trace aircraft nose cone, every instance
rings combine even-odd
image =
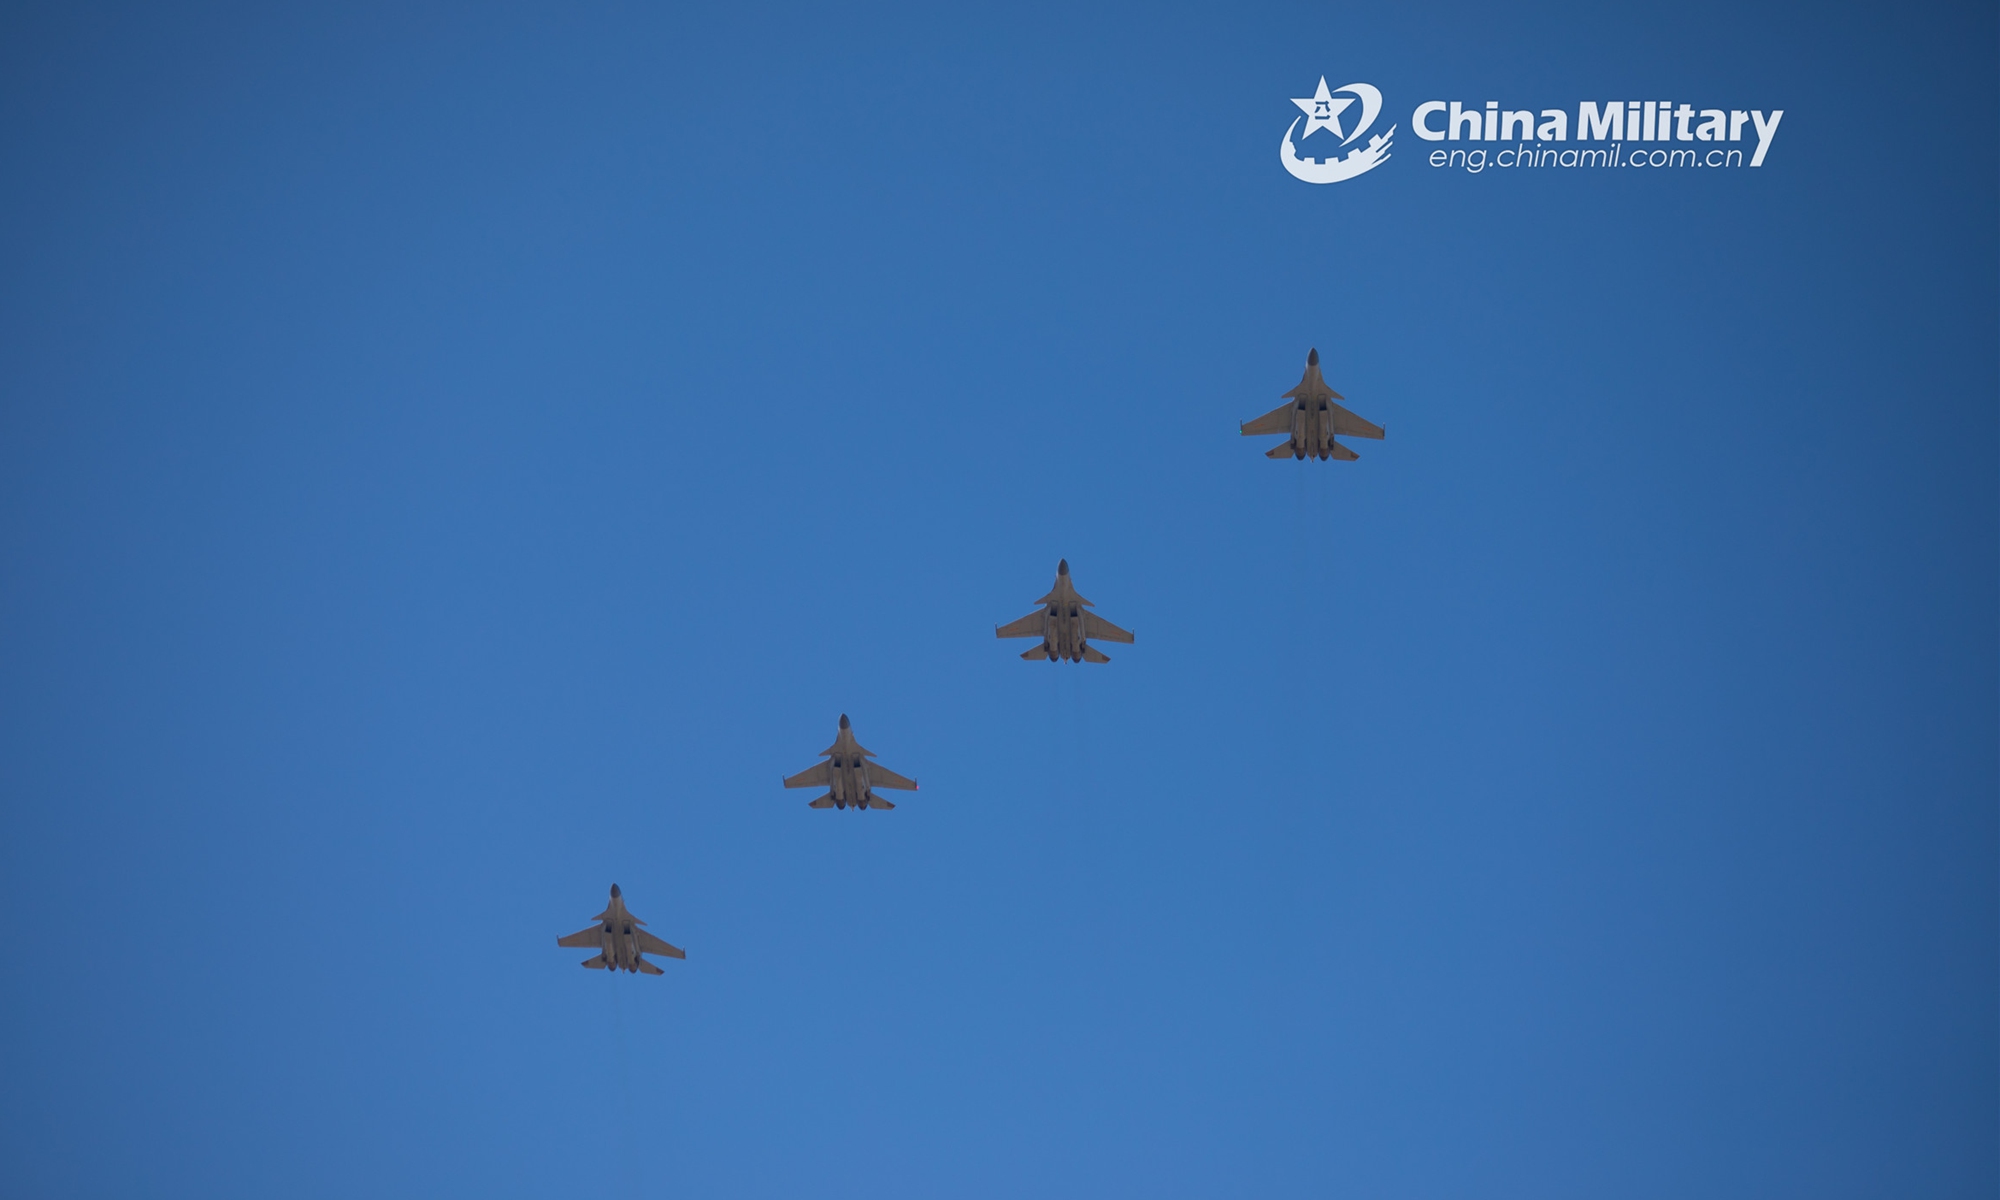
[[[1309,350],[1308,365],[1313,366],[1317,366],[1319,362],[1319,357],[1315,347]]]
[[[612,898],[618,898],[622,895],[619,886],[614,883],[611,885],[610,894]]]
[[[1059,560],[1059,566],[1058,570],[1060,575],[1067,575],[1069,570],[1066,559]]]
[[[839,728],[846,729],[850,728],[850,722],[847,714],[841,714],[839,721]]]

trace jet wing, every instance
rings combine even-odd
[[[1093,613],[1085,612],[1082,617],[1084,637],[1092,639],[1130,644],[1134,642],[1133,634],[1116,626]]]
[[[602,927],[594,923],[592,926],[578,932],[558,938],[558,947],[583,948],[602,948]]]
[[[1248,436],[1290,433],[1292,426],[1292,413],[1295,406],[1289,402],[1240,427],[1241,435]]]
[[[876,763],[871,762],[865,767],[871,786],[901,790],[918,790],[918,784],[913,780],[902,776]]]
[[[1386,436],[1383,428],[1364,419],[1337,404],[1328,404],[1333,418],[1333,430],[1336,435],[1381,439]]]
[[[639,952],[681,959],[686,959],[684,951],[665,942],[651,933],[642,929],[635,931]]]
[[[787,788],[830,786],[830,771],[828,762],[821,762],[815,766],[783,780],[783,786]]]
[[[1041,637],[1045,635],[1044,619],[1045,613],[1039,607],[1036,611],[1006,625],[996,628],[996,638]]]

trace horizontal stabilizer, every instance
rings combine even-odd
[[[829,793],[820,797],[809,803],[809,807],[816,809],[826,809],[834,807],[835,801],[831,793]]]
[[[1328,448],[1328,457],[1335,460],[1344,461],[1355,461],[1360,457],[1355,451],[1337,442],[1331,442]]]
[[[1038,645],[1023,653],[1019,656],[1025,660],[1041,660],[1049,657],[1045,645]]]
[[[641,957],[635,960],[635,964],[640,972],[650,975],[660,975],[664,974],[662,969]]]
[[[868,803],[868,807],[879,810],[890,810],[895,809],[896,805],[877,796],[870,795]]]
[[[1294,457],[1293,446],[1288,440],[1267,452],[1267,458],[1277,459]]]
[[[1107,663],[1111,658],[1087,643],[1083,647],[1083,661],[1090,663]]]
[[[583,961],[580,965],[588,969],[604,969],[609,965],[601,953],[598,957]]]

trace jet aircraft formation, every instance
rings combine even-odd
[[[1288,439],[1266,453],[1272,459],[1355,461],[1360,456],[1335,439],[1340,436],[1384,439],[1385,430],[1341,406],[1342,396],[1325,384],[1316,347],[1310,351],[1300,384],[1282,394],[1287,403],[1239,427],[1242,436],[1284,434]],[[1076,592],[1066,559],[1059,561],[1055,583],[1030,614],[995,629],[996,638],[1037,638],[1041,641],[1019,656],[1028,661],[1107,663],[1110,657],[1089,643],[1093,640],[1133,645],[1135,635],[1088,610],[1096,606]],[[841,714],[834,743],[819,754],[824,761],[783,779],[784,788],[826,788],[825,793],[807,804],[813,809],[893,810],[896,805],[878,794],[878,789],[916,792],[918,783],[871,760],[876,756],[857,742],[848,715]],[[640,927],[646,924],[626,910],[619,886],[612,884],[608,906],[587,929],[557,939],[560,947],[598,949],[598,955],[581,963],[584,968],[659,975],[663,970],[643,957],[647,953],[685,960],[685,952]]]

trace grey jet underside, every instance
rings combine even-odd
[[[1075,591],[1066,560],[1060,560],[1054,587],[1037,603],[1041,606],[1034,612],[1006,625],[996,627],[996,638],[1036,637],[1042,643],[1021,654],[1024,660],[1037,660],[1106,663],[1110,658],[1089,644],[1089,639],[1130,644],[1136,639],[1132,633],[1114,625],[1087,609],[1095,606]]]
[[[820,753],[828,759],[782,781],[785,788],[827,787],[827,793],[808,803],[816,809],[894,809],[895,804],[875,794],[877,788],[911,791],[918,790],[918,783],[869,760],[875,756],[855,741],[848,716],[841,714],[835,743]]]
[[[612,884],[608,906],[590,927],[558,939],[558,946],[570,948],[596,948],[601,952],[594,958],[583,961],[580,965],[589,969],[606,969],[660,975],[664,972],[642,956],[647,953],[685,960],[685,953],[640,927],[646,923],[631,914],[625,907],[619,886]]]
[[[1336,435],[1380,439],[1385,438],[1385,429],[1360,417],[1335,402],[1345,398],[1330,389],[1322,377],[1316,347],[1310,351],[1305,372],[1299,385],[1284,394],[1288,403],[1240,427],[1241,436],[1287,434],[1287,441],[1268,451],[1266,457],[1353,461],[1360,456],[1335,440]]]

